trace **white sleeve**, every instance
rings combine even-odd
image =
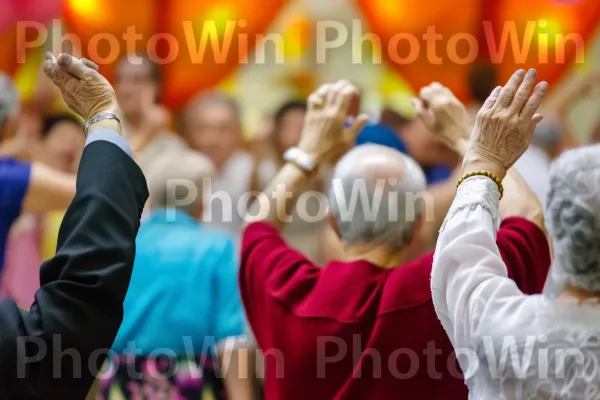
[[[500,194],[496,185],[490,178],[477,176],[466,180],[461,184],[441,230],[435,253],[432,274],[432,290],[433,300],[437,315],[455,348],[472,348],[481,337],[498,331],[500,321],[506,326],[510,326],[516,321],[512,319],[523,317],[518,309],[526,297],[520,291],[513,280],[508,278],[507,269],[496,243],[496,235],[499,223],[499,214],[498,210]]]

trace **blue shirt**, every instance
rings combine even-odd
[[[8,235],[13,222],[17,219],[21,212],[22,205],[26,194],[29,183],[31,171],[31,165],[8,158],[1,158],[0,161],[0,271],[2,271],[4,266],[4,259]]]
[[[124,319],[113,345],[115,353],[133,353],[141,356],[150,354],[158,349],[167,350],[173,355],[186,355],[212,351],[213,346],[225,338],[244,334],[244,315],[238,289],[238,262],[234,239],[225,233],[201,225],[186,213],[173,210],[156,210],[140,227],[136,242],[136,256],[129,288],[124,304]],[[131,340],[135,346],[127,348]]]
[[[401,152],[410,156],[405,145],[399,136],[391,129],[385,126],[378,124],[374,124],[372,125],[367,125],[359,134],[356,139],[356,145],[368,143],[377,144],[393,148]],[[444,181],[450,177],[452,173],[452,169],[445,165],[435,165],[437,166],[422,167],[428,185]]]

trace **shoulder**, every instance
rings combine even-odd
[[[211,242],[216,243],[220,243],[227,247],[235,245],[236,241],[233,235],[225,230],[218,227],[204,225],[201,223],[195,228],[199,236]]]
[[[497,237],[497,243],[500,245],[506,243],[521,244],[527,246],[541,246],[542,250],[549,249],[548,240],[544,231],[535,223],[525,218],[519,217],[508,217],[502,220]]]
[[[167,146],[168,148],[177,150],[182,149],[186,149],[187,147],[185,142],[183,138],[176,134],[172,132],[163,132],[157,139],[158,143],[163,146]]]
[[[214,254],[229,254],[236,255],[236,247],[237,247],[235,238],[227,232],[217,227],[207,226],[201,224],[193,228],[194,234],[188,236],[193,247],[201,251]]]
[[[429,253],[415,260],[398,267],[389,274],[382,293],[382,307],[379,313],[387,313],[419,306],[430,301],[432,296],[431,294],[430,281],[433,259],[433,253]]]

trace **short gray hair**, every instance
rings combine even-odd
[[[532,136],[532,144],[547,151],[553,150],[559,143],[562,137],[562,126],[557,121],[552,118],[545,118],[537,124]]]
[[[238,103],[234,98],[220,92],[214,91],[209,92],[202,92],[194,97],[185,107],[181,115],[180,120],[181,130],[185,132],[190,114],[197,112],[198,108],[215,105],[224,105],[230,108],[233,112],[236,123],[241,125],[242,116],[240,107]]]
[[[211,178],[214,173],[214,167],[211,161],[205,155],[189,150],[185,150],[181,152],[174,153],[172,157],[167,157],[156,169],[157,173],[153,174],[150,184],[150,203],[153,208],[174,208],[189,213],[193,211],[198,201],[201,201],[205,190],[204,183],[205,178]],[[191,195],[189,190],[196,190],[196,195],[188,202],[179,204],[181,200],[186,199]]]
[[[554,278],[557,282],[590,292],[600,293],[600,144],[566,151],[552,165],[550,175],[550,188],[547,199],[546,210],[546,224],[553,241],[555,259]]]
[[[389,246],[393,250],[403,248],[410,240],[414,225],[423,211],[424,205],[418,198],[426,189],[426,180],[423,172],[414,160],[389,147],[373,144],[365,144],[356,147],[346,154],[336,165],[328,195],[330,212],[334,216],[343,244],[366,243]]]
[[[0,130],[6,119],[7,119],[18,111],[19,107],[19,96],[17,91],[15,87],[9,77],[4,74],[5,73],[0,72]]]

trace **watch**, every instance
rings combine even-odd
[[[316,163],[313,157],[296,147],[292,147],[284,153],[284,160],[288,162],[292,163],[302,170],[309,173],[314,171],[316,167]]]

